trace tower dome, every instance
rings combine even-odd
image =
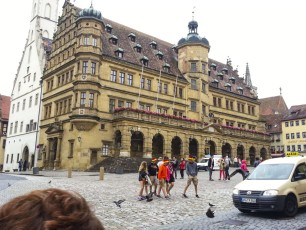
[[[88,8],[82,9],[79,13],[79,18],[95,18],[101,21],[102,21],[102,15],[100,11],[94,9],[92,5]]]
[[[204,36],[202,39],[202,37],[198,35],[197,30],[198,26],[198,22],[194,20],[193,20],[188,23],[189,32],[187,36],[187,37],[179,39],[178,46],[180,46],[188,44],[201,44],[209,48],[210,48],[209,42],[208,41]]]

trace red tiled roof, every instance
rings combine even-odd
[[[260,103],[260,108],[259,106],[260,112],[259,110],[260,115],[267,115],[280,114],[287,115],[288,113],[288,108],[282,96],[273,96],[275,97],[271,97],[259,99]]]
[[[7,96],[0,95],[0,99],[1,113],[1,119],[7,119],[7,120],[9,119],[10,105],[11,101],[11,97]]]
[[[290,107],[289,111],[289,115],[285,116],[283,120],[292,120],[306,118],[306,104],[302,104],[304,105],[297,105]]]

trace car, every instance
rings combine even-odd
[[[207,157],[203,158],[197,163],[198,172],[199,170],[203,170],[207,171],[208,169],[207,170],[208,164],[208,162],[209,158],[205,158]]]
[[[255,211],[275,211],[284,213],[287,217],[292,217],[296,215],[300,207],[306,206],[306,157],[298,156],[296,157],[286,157],[269,159],[261,162],[247,178],[235,186],[233,191],[232,198],[234,206],[240,211],[244,213],[247,213]]]

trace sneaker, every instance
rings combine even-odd
[[[165,199],[170,199],[169,195],[167,195],[166,194]]]
[[[187,195],[183,193],[184,194],[182,194],[184,198],[188,198],[188,196]]]
[[[156,195],[156,197],[161,198],[161,196],[160,195]]]
[[[199,198],[198,194],[197,196],[196,194],[196,198]]]
[[[210,181],[215,181],[212,179],[210,179]]]
[[[153,198],[149,198],[145,201],[149,202],[153,201]]]
[[[145,200],[143,199],[147,199],[146,198],[142,196],[138,196],[137,200],[140,201]]]

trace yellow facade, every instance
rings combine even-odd
[[[271,139],[264,131],[263,123],[259,121],[259,104],[257,98],[210,86],[213,71],[211,61],[208,56],[210,46],[204,42],[181,43],[175,48],[163,41],[135,31],[107,19],[102,19],[97,11],[80,10],[70,3],[65,1],[63,14],[59,20],[58,29],[54,36],[53,47],[43,78],[43,96],[40,139],[40,152],[38,158],[39,167],[48,169],[67,168],[86,170],[107,157],[139,157],[166,156],[186,157],[190,154],[200,158],[209,153],[228,155],[232,158],[238,155],[252,163],[255,157],[262,155],[268,159],[267,150]],[[154,41],[160,49],[156,49]],[[215,100],[221,104],[215,105]],[[89,16],[88,12],[95,12]]]

